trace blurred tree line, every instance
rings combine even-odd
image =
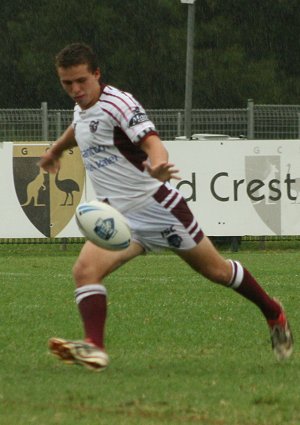
[[[187,17],[187,6],[177,0],[69,0],[2,0],[0,20],[1,46],[0,52],[1,86],[0,108],[39,108],[42,101],[47,101],[50,108],[73,108],[72,103],[60,88],[54,67],[54,55],[67,44],[76,41],[83,41],[91,45],[97,52],[103,76],[103,81],[133,93],[148,108],[184,108]],[[248,97],[261,104],[299,104],[300,88],[300,40],[298,34],[300,23],[300,11],[298,0],[196,0],[194,63],[193,108],[245,107]]]

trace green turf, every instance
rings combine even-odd
[[[280,365],[271,352],[267,327],[263,318],[255,306],[232,291],[207,282],[190,269],[172,254],[150,255],[138,258],[117,271],[107,279],[109,298],[109,316],[107,324],[107,347],[112,363],[105,372],[97,374],[76,366],[65,366],[47,353],[47,340],[51,335],[77,339],[82,337],[81,323],[73,297],[71,269],[79,248],[75,245],[62,252],[58,246],[0,246],[0,279],[1,291],[0,312],[1,334],[0,356],[1,362],[0,385],[0,425],[148,425],[171,424],[236,425],[300,425],[299,391],[300,373],[300,359],[298,342],[300,289],[300,250],[253,251],[243,250],[237,253],[225,252],[226,256],[237,258],[259,279],[270,293],[283,301],[290,318],[296,340],[294,357]]]

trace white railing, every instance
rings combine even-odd
[[[243,108],[227,109],[192,109],[192,134],[199,133],[227,134],[233,137],[243,136],[249,139],[300,139],[300,105],[255,105],[253,100],[248,100],[247,106]],[[0,109],[0,141],[54,141],[62,131],[68,126],[72,119],[72,110],[59,110],[49,109],[44,101],[39,109]],[[172,141],[175,137],[184,135],[184,109],[147,109],[149,117],[154,121],[162,139]]]

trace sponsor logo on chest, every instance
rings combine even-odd
[[[95,121],[97,120],[92,120],[89,124],[89,128],[91,133],[95,133],[97,130],[99,124],[99,120]]]

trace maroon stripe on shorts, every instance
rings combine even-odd
[[[191,235],[196,229],[198,225],[197,221],[194,226],[190,229],[190,230]]]
[[[203,239],[204,235],[203,231],[200,229],[198,233],[194,236],[193,235],[193,240],[197,243],[198,243]]]
[[[171,212],[186,229],[190,226],[194,219],[194,217],[190,209],[181,194],[174,190],[174,194],[164,207],[167,208],[175,199],[178,195],[181,198],[179,202],[172,208]],[[156,201],[161,204],[172,191],[172,190],[167,188],[163,183],[153,196]],[[204,234],[201,228],[194,236],[192,236],[193,240],[197,243],[203,238]],[[196,223],[189,231],[190,236],[194,232],[198,224]]]
[[[163,183],[159,188],[154,194],[153,197],[158,203],[162,203],[163,200],[170,194],[171,190],[167,188]]]
[[[183,224],[185,228],[188,228],[191,224],[194,218],[194,217],[186,203],[186,201],[182,198],[177,204],[171,211],[174,216]]]
[[[175,192],[171,197],[168,202],[163,206],[166,208],[168,208],[176,198],[180,196],[178,193],[179,192]]]
[[[194,215],[192,213],[185,200],[182,198],[177,204],[171,211],[174,216],[181,222],[186,229],[190,226],[194,219]],[[194,232],[195,228],[193,225],[193,228],[189,230],[189,233],[192,237],[195,242],[197,243],[202,239],[204,235],[202,230],[201,229],[195,234],[197,235],[192,236],[193,230]]]

